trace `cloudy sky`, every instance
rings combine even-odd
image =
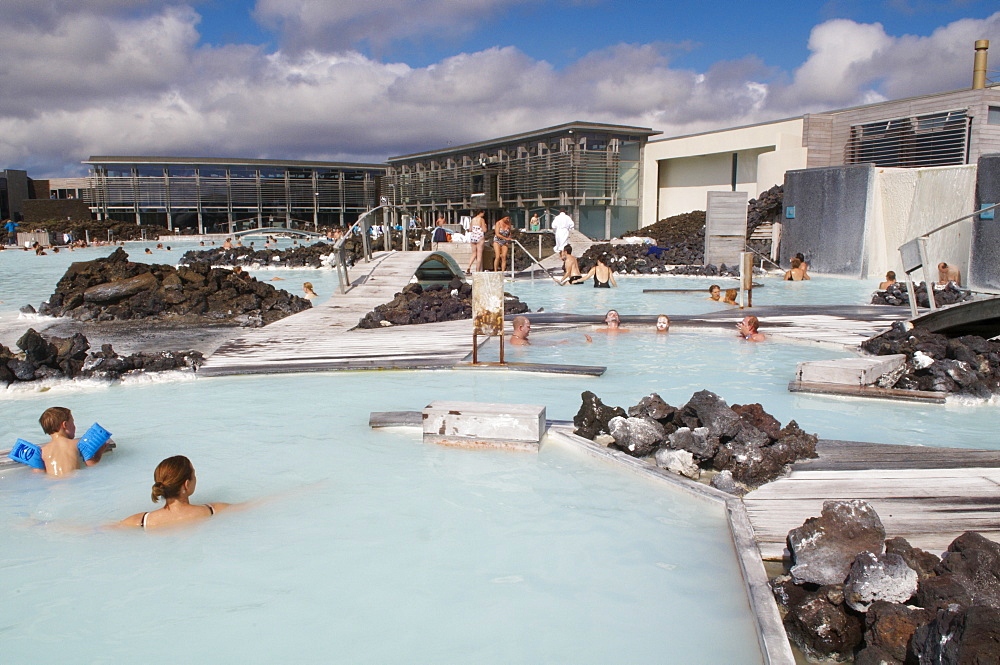
[[[153,0],[1,0],[0,5],[0,168],[26,169],[35,178],[85,174],[80,162],[92,155],[138,155],[382,161],[389,156],[466,143],[577,120],[640,125],[676,135],[970,86],[974,40],[992,40],[991,68],[1000,70],[1000,14],[996,0],[846,0],[779,2],[555,0],[199,0],[160,2]]]

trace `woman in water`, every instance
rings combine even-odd
[[[726,289],[724,298],[722,302],[726,304],[737,306],[736,298],[738,294],[738,289]]]
[[[196,477],[194,467],[187,457],[179,455],[164,459],[155,469],[151,497],[155,504],[162,496],[166,502],[163,507],[153,511],[135,514],[121,521],[121,526],[133,526],[142,528],[163,526],[189,520],[206,518],[232,505],[227,503],[216,503],[200,505],[191,504],[189,498],[194,492],[196,487]]]
[[[513,240],[512,233],[512,227],[509,215],[505,216],[496,222],[494,229],[493,250],[494,248],[494,271],[502,272],[506,270],[507,258],[509,250],[509,243]]]
[[[313,286],[311,282],[305,282],[303,285],[304,297],[310,301],[318,297],[318,294],[314,290]]]
[[[612,270],[607,266],[603,257],[598,257],[596,265],[580,278],[579,282],[583,282],[592,277],[594,278],[594,288],[609,288],[613,286],[617,287]]]
[[[466,270],[467,275],[472,273],[474,264],[476,271],[482,271],[482,258],[483,254],[485,233],[487,229],[484,210],[478,210],[472,218],[468,232],[468,241],[473,244],[473,250],[469,265]]]
[[[670,322],[669,318],[666,314],[662,314],[657,317],[655,327],[657,333],[664,333],[669,332]]]

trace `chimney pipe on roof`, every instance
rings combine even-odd
[[[987,53],[989,46],[989,40],[977,40],[975,43],[975,54],[972,89],[982,89],[986,87],[987,59]]]

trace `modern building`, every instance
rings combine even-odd
[[[537,212],[541,216],[558,208],[565,208],[576,221],[578,230],[594,238],[610,238],[638,228],[640,219],[643,150],[650,136],[661,133],[648,128],[585,122],[573,122],[529,132],[460,146],[389,158],[385,194],[392,202],[424,220],[443,213],[451,223],[475,209],[486,209],[490,220],[503,214],[510,215],[516,226],[523,227],[530,215]]]
[[[920,168],[976,164],[981,155],[1000,152],[1000,85],[919,96],[711,132],[653,140],[647,142],[643,167],[643,227],[671,215],[705,209],[708,191],[743,191],[752,197],[784,181],[786,171],[866,164],[882,168]]]
[[[23,200],[31,198],[33,189],[31,180],[25,171],[9,169],[0,170],[0,220],[9,219],[20,222],[23,218]]]
[[[280,227],[314,229],[322,226],[351,224],[365,211],[378,205],[381,179],[386,169],[385,165],[330,162],[282,160],[114,156],[94,156],[83,163],[91,166],[90,185],[85,194],[93,211],[99,219],[135,220],[137,224],[152,224],[173,229],[195,229],[199,232],[226,232],[259,227]]]

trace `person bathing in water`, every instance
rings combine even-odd
[[[178,455],[162,460],[154,472],[154,482],[151,492],[152,502],[157,503],[162,496],[166,505],[154,511],[137,513],[121,521],[120,526],[147,528],[165,526],[210,517],[219,511],[231,507],[229,503],[215,503],[200,505],[191,504],[190,497],[195,491],[197,480],[193,465],[187,457]]]
[[[50,407],[39,417],[39,422],[44,432],[50,435],[49,442],[41,446],[41,454],[45,467],[45,473],[51,476],[61,476],[73,473],[83,465],[93,466],[99,463],[103,454],[110,448],[110,441],[102,446],[95,455],[84,462],[78,447],[79,439],[75,438],[76,428],[72,413],[67,407]]]

